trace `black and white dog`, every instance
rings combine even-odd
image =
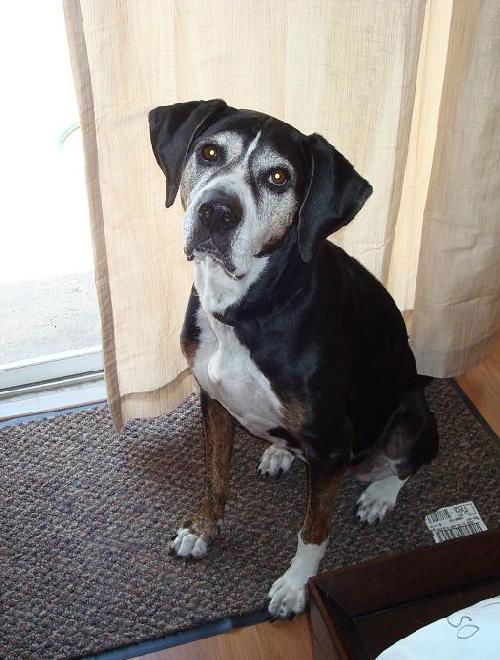
[[[290,568],[271,586],[269,610],[273,616],[286,617],[304,610],[307,579],[315,574],[326,549],[332,508],[346,468],[369,485],[358,500],[357,518],[370,524],[381,520],[394,506],[401,487],[422,464],[432,461],[438,450],[437,428],[419,383],[402,316],[388,292],[365,268],[325,238],[352,220],[373,190],[335,148],[317,134],[306,136],[293,127],[263,113],[232,108],[220,100],[181,103],[155,108],[149,115],[152,147],[167,180],[166,207],[172,206],[179,188],[185,212],[184,250],[188,260],[194,260],[194,281],[181,338],[182,349],[200,387],[205,434],[206,484],[199,512],[177,532],[170,552],[184,558],[201,558],[222,524],[226,499],[235,419],[252,434],[269,442],[258,467],[261,475],[274,477],[286,472],[296,457],[306,462],[309,476],[307,511]]]

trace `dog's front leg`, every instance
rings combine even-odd
[[[171,554],[186,558],[200,558],[206,554],[210,540],[215,536],[222,526],[224,509],[229,489],[229,476],[230,464],[234,435],[234,419],[221,404],[202,390],[200,394],[204,428],[205,454],[205,468],[206,472],[204,493],[200,509],[191,522],[185,523],[178,531],[171,545]]]
[[[339,491],[345,469],[333,462],[314,459],[308,462],[308,473],[309,489],[307,509],[303,526],[298,535],[298,543],[296,553],[291,562],[290,568],[273,584],[269,593],[269,612],[274,617],[286,618],[303,611],[306,603],[306,587],[309,578],[316,575],[319,564],[326,551],[334,501]]]

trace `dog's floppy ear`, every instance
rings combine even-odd
[[[164,173],[167,180],[166,207],[170,207],[174,202],[180,183],[184,162],[190,147],[195,139],[212,123],[217,119],[220,114],[227,106],[223,100],[216,99],[207,101],[193,101],[158,107],[149,112],[149,123],[152,148],[158,164]]]
[[[308,145],[310,152],[310,179],[304,200],[299,211],[298,232],[298,246],[302,260],[307,263],[312,260],[320,245],[329,235],[350,222],[362,207],[372,192],[372,186],[357,173],[349,161],[320,135],[314,133],[308,137]]]

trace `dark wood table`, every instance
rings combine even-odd
[[[371,561],[348,568],[319,575],[309,581],[311,601],[310,615],[313,638],[313,653],[316,660],[336,659],[365,660],[374,658],[393,643],[436,620],[477,602],[500,594],[500,530],[494,530],[422,548],[411,552]]]

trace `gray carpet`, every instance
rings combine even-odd
[[[166,547],[170,536],[194,508],[202,492],[203,471],[200,412],[195,396],[165,417],[129,423],[123,435],[114,434],[107,409],[92,410],[6,428],[0,431],[0,572],[0,657],[5,658],[63,658],[86,655],[163,635],[228,616],[251,612],[264,606],[270,583],[286,569],[294,551],[305,503],[305,469],[296,461],[288,475],[277,481],[259,480],[255,469],[265,444],[239,430],[233,457],[232,490],[227,509],[225,533],[212,548],[209,557],[190,564],[167,556]],[[439,420],[442,450],[434,465],[424,468],[403,489],[397,509],[380,526],[361,528],[354,519],[353,506],[362,486],[347,481],[337,503],[330,548],[321,568],[325,570],[433,543],[424,523],[424,515],[442,506],[473,500],[489,529],[498,526],[500,517],[500,455],[494,441],[447,381],[433,382],[427,390],[428,399]]]

